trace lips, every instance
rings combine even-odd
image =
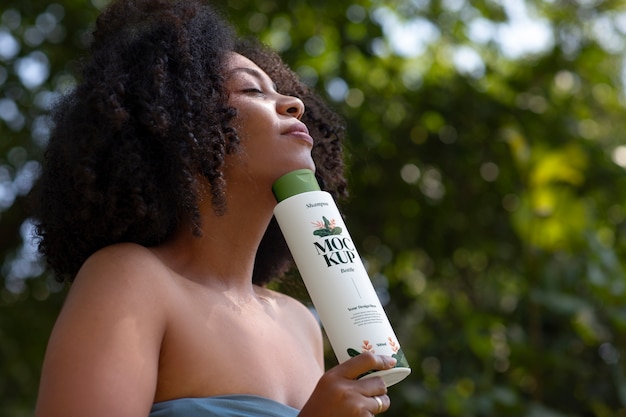
[[[297,137],[313,145],[313,140],[309,133],[309,131],[305,124],[301,122],[298,122],[293,124],[281,134],[291,136]]]

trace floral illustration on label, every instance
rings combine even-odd
[[[399,346],[397,342],[393,342],[395,341],[390,337],[388,337],[388,341],[390,346],[394,353],[398,353],[399,349]]]
[[[362,348],[362,352],[368,351],[372,353],[375,353],[375,349],[374,351],[373,346],[368,340],[363,340],[363,343],[361,347]]]
[[[323,221],[311,222],[317,229],[312,233],[316,236],[323,237],[335,235],[341,235],[342,231],[341,227],[337,227],[334,219],[329,220],[324,216],[322,216]]]

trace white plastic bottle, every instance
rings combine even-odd
[[[364,351],[391,356],[397,359],[396,367],[388,370],[367,372],[363,377],[377,375],[383,378],[388,387],[408,377],[411,371],[394,332],[334,201],[329,193],[321,191],[313,172],[303,168],[280,177],[272,187],[278,203],[273,211],[288,245],[337,358],[340,363]]]

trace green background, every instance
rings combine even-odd
[[[408,379],[390,389],[392,405],[386,416],[626,416],[626,385],[623,355],[626,350],[626,277],[624,269],[626,242],[626,130],[625,95],[626,7],[622,1],[447,0],[375,1],[232,0],[218,2],[242,34],[253,34],[275,47],[306,82],[315,87],[347,119],[351,198],[343,204],[347,224],[382,299],[413,371]],[[73,65],[84,50],[94,18],[106,0],[50,2],[46,0],[24,0],[0,7],[0,399],[0,416],[32,416],[44,346],[67,289],[55,283],[32,251],[26,196],[37,173],[48,133],[46,114],[51,99],[74,85]],[[303,295],[296,278],[283,287]]]

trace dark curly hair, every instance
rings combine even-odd
[[[226,155],[237,152],[239,145],[237,133],[230,123],[237,112],[227,104],[227,95],[222,74],[226,55],[234,50],[251,59],[273,79],[281,93],[297,96],[306,104],[304,120],[315,140],[313,154],[321,187],[338,198],[346,194],[342,150],[343,121],[285,65],[276,53],[255,41],[239,40],[226,20],[212,8],[198,0],[118,0],[109,5],[98,18],[88,58],[81,62],[82,78],[78,86],[59,101],[52,112],[53,130],[45,156],[41,175],[33,192],[40,250],[59,280],[72,281],[84,261],[98,249],[120,242],[132,242],[151,247],[164,242],[183,223],[190,223],[196,236],[202,235],[198,202],[200,187],[199,174],[205,177],[210,186],[212,204],[217,215],[227,210],[224,197],[225,183],[222,170]],[[292,266],[291,257],[276,222],[272,220],[260,245],[255,263],[253,282],[262,285],[283,274]]]

